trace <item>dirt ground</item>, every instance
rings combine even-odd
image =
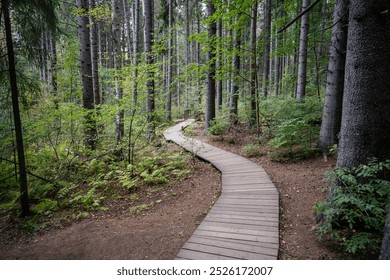
[[[196,161],[193,173],[184,180],[168,186],[156,193],[148,194],[142,200],[159,202],[136,217],[128,211],[130,202],[126,200],[119,202],[113,201],[109,211],[99,212],[85,219],[56,228],[52,228],[33,234],[28,234],[16,231],[15,220],[5,215],[0,216],[0,259],[141,259],[173,259],[200,222],[216,199],[220,190],[220,174],[208,163]],[[279,163],[271,161],[265,155],[249,158],[264,167],[280,192],[281,202],[280,245],[279,259],[337,259],[344,258],[333,247],[318,241],[313,230],[315,223],[312,207],[318,201],[327,199],[326,185],[323,183],[324,173],[335,165],[334,158],[325,163],[321,156],[296,163]],[[218,137],[200,137],[203,127],[199,126],[193,131],[204,141],[245,156],[241,148],[248,143],[254,143],[256,137],[244,129],[237,128],[224,137],[224,142]]]

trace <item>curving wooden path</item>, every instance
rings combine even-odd
[[[213,164],[222,174],[222,193],[210,211],[177,255],[177,259],[192,259],[196,260],[207,259],[252,259],[256,260],[265,259],[273,260],[277,259],[279,244],[279,195],[275,187],[262,167],[242,157],[194,139],[186,137],[181,133],[182,129],[195,121],[191,119],[180,123],[164,131],[165,138],[181,146],[188,151]]]

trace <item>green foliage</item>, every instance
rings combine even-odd
[[[208,129],[208,133],[212,135],[217,135],[223,137],[224,134],[228,131],[230,127],[230,123],[227,117],[223,116],[219,116],[212,120],[212,121],[209,128]]]
[[[81,191],[77,193],[76,194],[70,201],[70,203],[76,205],[81,206],[85,209],[90,210],[105,210],[107,209],[103,207],[102,208],[101,203],[104,198],[103,196],[99,196],[96,192],[96,188],[91,188],[85,193],[81,192]]]
[[[318,203],[314,208],[316,214],[323,217],[322,223],[317,230],[319,237],[327,236],[343,245],[346,251],[353,254],[360,254],[371,253],[376,257],[379,253],[380,245],[383,234],[384,224],[386,216],[386,207],[390,193],[390,181],[382,180],[383,173],[390,171],[390,159],[380,163],[375,159],[370,159],[367,165],[362,165],[351,169],[338,167],[331,172],[327,174],[327,180],[331,182],[332,190],[332,194],[329,201]]]
[[[55,211],[58,209],[58,203],[59,202],[48,199],[44,199],[43,201],[33,207],[32,210],[35,213],[47,216],[49,216]]]
[[[242,151],[249,157],[257,157],[261,155],[261,149],[259,145],[255,144],[248,144],[242,147]]]
[[[317,98],[312,97],[308,97],[302,102],[298,102],[294,99],[290,98],[269,98],[260,102],[261,128],[263,132],[263,139],[266,137],[271,139],[269,145],[277,150],[270,154],[273,159],[278,161],[282,160],[299,159],[305,158],[311,155],[316,150],[313,146],[317,139],[319,134],[322,112],[322,101]]]

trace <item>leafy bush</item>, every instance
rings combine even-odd
[[[273,147],[278,149],[282,149],[284,156],[291,157],[296,157],[298,153],[298,157],[307,157],[312,150],[312,144],[317,131],[316,127],[313,127],[304,121],[299,119],[291,119],[283,122],[277,127],[277,131],[273,139],[268,143]]]
[[[208,133],[212,135],[217,135],[223,137],[223,135],[227,132],[230,127],[230,124],[228,118],[224,117],[216,117],[211,123],[209,128],[208,129]]]
[[[332,195],[327,202],[318,203],[314,208],[316,214],[323,217],[322,223],[317,230],[319,237],[327,236],[343,245],[346,251],[353,254],[371,252],[377,255],[379,252],[386,214],[386,207],[390,193],[390,182],[385,180],[380,179],[384,172],[390,170],[390,159],[383,162],[379,162],[375,159],[370,159],[367,165],[362,165],[352,169],[337,167],[331,172],[327,174],[327,180],[331,182],[332,187]]]
[[[260,146],[256,144],[248,144],[242,147],[242,151],[249,157],[256,157],[261,155],[261,153]]]

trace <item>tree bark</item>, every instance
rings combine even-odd
[[[93,116],[94,110],[94,102],[93,87],[92,72],[91,51],[90,36],[90,32],[88,27],[89,23],[88,16],[82,15],[80,14],[78,17],[78,33],[80,52],[80,65],[82,85],[82,97],[83,107],[86,111],[84,119],[84,124],[85,144],[88,149],[94,150],[96,147],[96,138],[97,134],[96,123]],[[88,0],[76,0],[76,6],[84,11],[88,11]]]
[[[240,72],[241,62],[240,56],[241,42],[241,31],[239,27],[235,32],[233,40],[234,50],[234,54],[232,63],[233,69],[232,88],[231,92],[230,105],[230,121],[233,125],[238,123],[238,102],[239,94],[238,77]]]
[[[339,151],[338,155],[337,166],[346,167],[355,167],[361,164],[365,164],[368,158],[375,157],[381,161],[390,158],[390,112],[389,108],[390,100],[390,81],[389,77],[390,69],[390,21],[389,16],[390,2],[386,0],[350,0],[350,6],[348,36],[344,93]]]
[[[350,6],[347,50],[344,93],[339,151],[338,155],[337,166],[350,168],[366,163],[368,158],[375,157],[380,161],[390,159],[390,112],[389,108],[390,100],[390,80],[388,76],[390,69],[390,21],[389,16],[390,2],[386,0],[350,0]],[[381,250],[380,259],[390,259],[390,231],[389,227],[390,213],[388,209]]]
[[[251,18],[250,37],[250,125],[253,126],[257,123],[257,84],[256,86],[257,69],[256,65],[257,57],[256,53],[257,49],[257,43],[256,45],[257,37],[257,22],[258,4],[258,0],[254,0],[252,6]]]
[[[6,39],[7,53],[10,83],[11,89],[11,93],[13,113],[13,117],[15,132],[16,147],[17,151],[19,172],[20,196],[21,216],[27,216],[30,214],[28,190],[28,185],[26,168],[24,147],[22,129],[22,124],[20,115],[19,102],[19,97],[17,81],[17,77],[15,65],[15,58],[12,35],[11,21],[9,11],[9,0],[1,0],[1,6],[4,18],[4,22]]]
[[[223,25],[222,24],[222,20],[220,19],[217,24],[216,27],[216,34],[218,42],[217,43],[217,60],[216,69],[221,69],[223,65],[222,56],[222,39],[223,41],[222,33],[222,29]],[[217,78],[216,87],[216,93],[217,107],[219,112],[219,114],[222,109],[223,101],[223,92],[222,81],[221,77]],[[221,76],[222,75],[217,75],[220,76]]]
[[[139,9],[140,4],[139,0],[134,0],[133,5],[133,62],[134,70],[133,75],[132,96],[132,102],[134,107],[135,107],[138,101],[138,85],[137,81],[138,77],[139,53],[139,21],[140,7]]]
[[[173,57],[174,40],[173,29],[173,0],[168,0],[168,14],[169,12],[168,19],[168,58],[167,89],[166,112],[166,121],[169,122],[172,120],[172,103],[173,81],[173,72],[174,74]]]
[[[154,118],[155,102],[155,90],[154,73],[153,69],[155,60],[152,52],[154,37],[154,0],[143,0],[144,20],[144,38],[145,60],[148,68],[146,85],[147,91],[146,107],[147,115],[147,121],[146,138],[147,142],[153,142],[155,135],[155,122]]]
[[[207,56],[208,69],[207,74],[207,86],[206,101],[205,124],[205,129],[204,134],[207,134],[210,125],[212,121],[215,117],[215,103],[216,87],[215,76],[216,72],[215,55],[215,44],[216,28],[216,24],[214,20],[211,20],[209,24],[208,31],[208,38],[209,42]],[[208,16],[211,17],[215,14],[215,8],[212,0],[208,0],[207,6]]]
[[[95,19],[90,13],[90,19],[89,17],[90,25],[90,30],[91,52],[92,72],[93,88],[94,104],[96,105],[100,105],[101,103],[100,93],[99,78],[99,54],[98,31],[98,24],[97,19]],[[97,8],[96,7],[96,0],[89,0],[89,5],[91,9]]]
[[[270,68],[270,59],[271,31],[271,0],[266,0],[264,6],[265,4],[264,31],[264,42],[263,63],[263,94],[266,98],[268,96],[269,90],[270,78],[269,80]]]
[[[115,97],[117,102],[118,110],[116,114],[115,125],[116,123],[116,138],[117,150],[118,154],[122,154],[120,146],[122,142],[124,135],[124,111],[122,107],[123,94],[122,75],[120,72],[122,68],[122,63],[123,57],[121,38],[121,29],[123,17],[122,10],[122,6],[119,0],[111,0],[112,18],[112,31],[113,60],[113,64],[115,71]]]
[[[382,241],[381,251],[379,259],[384,260],[390,260],[390,196],[389,198],[387,210],[387,214],[384,231],[384,235]]]
[[[309,21],[309,14],[305,13],[301,18],[301,26],[300,35],[299,52],[298,73],[297,90],[297,94],[296,98],[300,101],[305,97],[306,93],[307,69],[307,51],[308,43]],[[302,10],[305,10],[309,5],[309,0],[302,0]]]
[[[338,136],[340,131],[342,112],[342,107],[344,86],[345,68],[346,52],[348,28],[348,12],[349,0],[337,0],[335,4],[333,19],[332,37],[330,51],[330,58],[328,66],[327,83],[324,108],[320,133],[319,146],[325,154],[328,152],[331,146],[338,143]]]

